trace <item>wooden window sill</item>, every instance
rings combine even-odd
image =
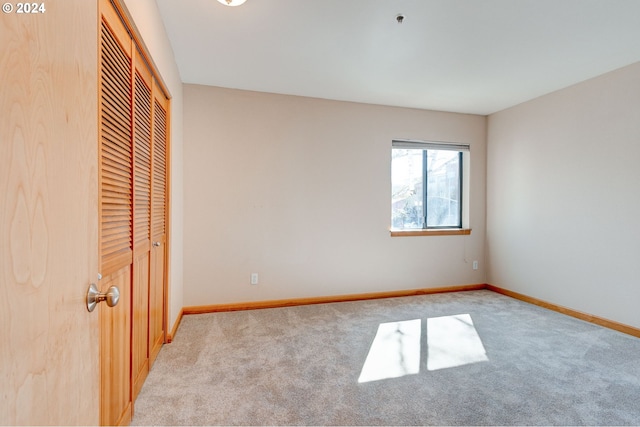
[[[409,230],[390,230],[391,237],[399,237],[422,236],[431,236],[454,235],[471,235],[471,229],[460,229],[456,228],[454,229],[431,229]]]

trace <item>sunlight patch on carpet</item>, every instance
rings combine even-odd
[[[421,332],[421,319],[381,323],[379,327],[364,364],[358,382],[361,383],[405,376],[419,373],[420,368]]]
[[[427,369],[430,371],[460,366],[489,360],[485,349],[469,314],[460,314],[462,315],[447,316],[427,319],[427,338],[428,350]]]
[[[422,323],[421,319],[383,323],[380,324],[357,382],[362,383],[400,377],[419,373],[421,360],[421,345]],[[428,318],[426,324],[426,340],[427,344],[426,359],[427,370],[431,371],[462,366],[469,364],[488,361],[486,351],[469,314],[460,314],[448,316]]]

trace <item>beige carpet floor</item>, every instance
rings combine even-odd
[[[185,316],[173,343],[163,347],[135,404],[134,425],[640,425],[640,340],[485,290],[457,293],[295,307]]]

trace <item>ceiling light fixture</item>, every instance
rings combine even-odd
[[[243,4],[247,0],[217,0],[222,4],[228,6],[238,6]]]

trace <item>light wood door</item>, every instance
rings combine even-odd
[[[98,267],[97,174],[97,54],[98,32],[96,27],[97,3],[84,0],[45,1],[46,12],[39,14],[0,13],[0,372],[0,425],[96,425],[99,421],[99,343],[98,314],[87,312],[85,298],[88,285],[97,279]]]

